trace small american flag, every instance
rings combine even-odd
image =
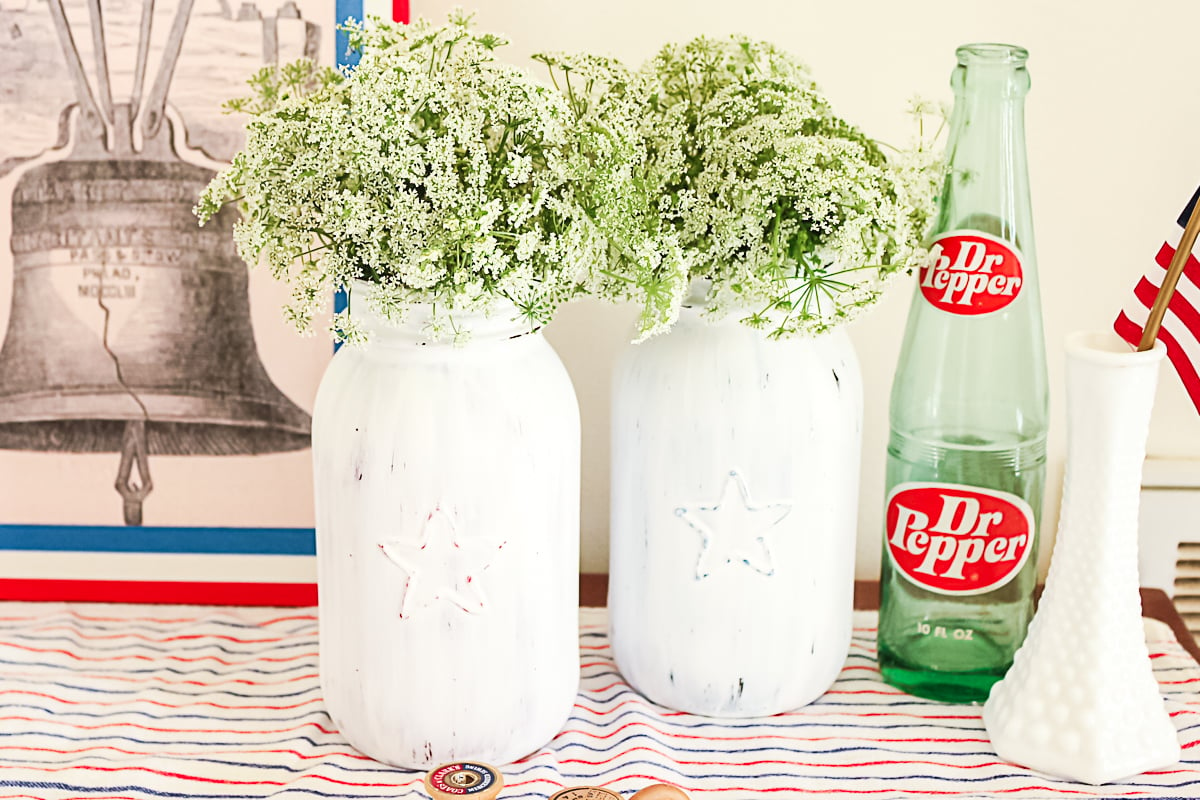
[[[1188,257],[1174,294],[1171,298],[1158,337],[1167,347],[1168,356],[1196,408],[1200,413],[1200,374],[1196,371],[1200,361],[1200,264],[1194,250]],[[1160,248],[1151,267],[1135,288],[1134,293],[1114,323],[1114,328],[1120,337],[1137,348],[1152,306],[1188,221],[1200,197],[1199,187],[1177,220],[1177,225]]]

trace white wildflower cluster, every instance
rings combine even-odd
[[[533,327],[548,321],[558,306],[586,288],[590,264],[604,256],[607,243],[576,196],[579,164],[571,118],[563,96],[494,58],[504,39],[471,31],[469,17],[455,12],[447,25],[350,25],[351,44],[362,52],[360,64],[333,79],[302,74],[284,91],[263,99],[248,127],[246,146],[206,190],[196,210],[203,221],[234,199],[243,213],[235,234],[240,254],[250,264],[264,263],[295,290],[288,314],[304,330],[334,292],[360,279],[374,284],[373,308],[394,321],[416,303],[431,305],[431,337],[468,334],[454,319],[455,313],[488,311],[503,300],[513,303]],[[334,321],[339,337],[356,337],[344,317]]]
[[[416,304],[428,305],[429,336],[465,338],[462,316],[512,302],[533,327],[548,322],[560,304],[583,292],[640,304],[639,340],[669,330],[684,302],[701,301],[713,316],[734,313],[777,336],[826,331],[875,301],[891,275],[922,256],[918,243],[936,195],[941,165],[924,139],[889,160],[877,144],[835,115],[802,66],[769,44],[733,37],[666,47],[639,71],[593,55],[536,55],[549,70],[554,89],[495,59],[505,39],[472,31],[469,16],[455,11],[446,24],[348,26],[362,61],[344,74],[305,62],[261,71],[251,82],[257,96],[228,106],[252,114],[245,147],[209,186],[196,209],[203,222],[232,200],[243,214],[234,232],[239,251],[248,264],[263,263],[294,288],[287,314],[304,331],[334,293],[358,280],[373,283],[372,309],[397,322]],[[334,318],[334,333],[344,341],[362,338],[349,314]],[[914,102],[918,119],[930,109]]]
[[[889,162],[878,145],[834,114],[803,66],[770,44],[739,37],[715,39],[701,37],[681,46],[666,46],[642,71],[654,83],[639,123],[646,140],[647,162],[658,169],[657,211],[686,255],[693,285],[709,287],[703,300],[711,316],[739,313],[745,323],[770,330],[771,335],[818,334],[846,321],[877,300],[890,276],[916,262],[937,179],[937,161],[910,158],[901,166]]]
[[[589,289],[593,294],[613,300],[634,302],[641,307],[638,341],[665,331],[676,321],[689,279],[688,257],[673,226],[657,211],[662,188],[682,167],[682,150],[678,147],[651,151],[647,113],[658,85],[648,73],[632,71],[616,60],[584,54],[542,53],[533,57],[547,66],[556,90],[565,95],[577,138],[573,175],[579,197],[607,241],[605,257],[594,265]]]

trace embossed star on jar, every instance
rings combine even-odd
[[[465,539],[458,534],[454,523],[440,507],[426,515],[418,541],[395,539],[379,544],[380,551],[407,575],[407,579],[401,602],[400,617],[404,620],[444,599],[468,613],[481,613],[487,608],[487,598],[478,579],[505,545]]]
[[[753,502],[745,479],[737,470],[731,470],[727,477],[717,504],[677,508],[675,513],[701,535],[701,549],[697,563],[696,576],[698,580],[708,577],[713,571],[727,564],[741,563],[766,576],[774,575],[775,565],[766,537],[790,512],[792,504],[780,502],[760,505]]]

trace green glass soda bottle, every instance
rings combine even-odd
[[[878,645],[880,670],[885,681],[915,695],[955,702],[981,702],[1010,666],[1033,615],[1039,525],[1045,478],[1048,389],[1024,135],[1024,99],[1030,85],[1024,48],[998,44],[971,44],[959,48],[951,82],[956,96],[950,126],[947,173],[936,221],[927,241],[930,257],[919,272],[891,395]]]

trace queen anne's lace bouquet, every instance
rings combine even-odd
[[[304,330],[334,292],[358,279],[374,284],[371,303],[385,317],[399,321],[414,304],[428,304],[431,337],[464,336],[461,320],[465,312],[489,312],[503,301],[512,302],[532,326],[548,321],[559,304],[583,290],[591,263],[604,252],[605,242],[576,198],[571,170],[578,167],[569,115],[562,96],[494,57],[504,39],[471,31],[466,15],[456,14],[441,28],[421,20],[409,25],[350,26],[351,45],[361,50],[361,62],[343,76],[318,73],[309,80],[259,81],[265,101],[253,107],[245,146],[206,190],[196,211],[206,221],[225,201],[236,200],[243,214],[235,233],[240,254],[250,264],[264,263],[295,290],[288,314]],[[344,315],[335,319],[335,334],[346,339],[357,334]]]
[[[835,115],[802,66],[772,45],[733,36],[727,39],[699,38],[683,46],[666,46],[643,70],[655,85],[641,118],[649,163],[662,173],[655,207],[688,257],[694,302],[704,303],[710,315],[739,314],[745,323],[770,330],[772,335],[819,334],[847,320],[877,300],[891,274],[912,266],[921,255],[919,244],[940,174],[934,159],[922,148],[891,163],[878,145]]]
[[[577,139],[574,174],[578,195],[609,244],[603,261],[596,262],[589,287],[590,292],[610,299],[631,301],[642,307],[638,326],[639,340],[667,330],[676,319],[689,279],[687,255],[673,226],[657,211],[662,186],[682,168],[680,147],[651,149],[645,115],[658,84],[649,74],[632,71],[616,60],[587,54],[536,54],[534,58],[546,65],[555,88],[565,96]],[[660,142],[668,135],[661,128],[654,132]]]

